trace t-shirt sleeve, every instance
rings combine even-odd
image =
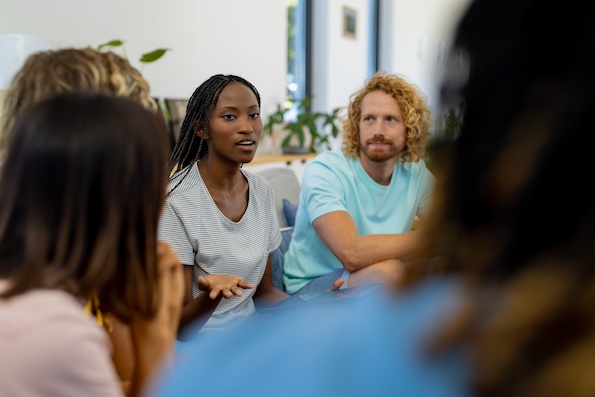
[[[436,182],[433,175],[428,169],[424,167],[421,173],[421,178],[422,182],[420,187],[421,191],[420,200],[416,213],[417,216],[422,219],[427,218],[430,207],[432,200]]]
[[[325,164],[317,162],[312,162],[304,171],[302,182],[302,194],[299,201],[304,201],[311,223],[319,217],[328,213],[336,211],[347,211],[346,206],[344,185],[336,171]]]
[[[170,200],[166,200],[161,216],[159,224],[158,239],[167,243],[171,246],[173,251],[177,254],[181,262],[185,265],[193,265],[195,261],[195,251],[187,229],[183,221],[180,217],[173,204]]]
[[[266,196],[264,197],[268,210],[267,212],[271,214],[269,225],[269,237],[270,244],[267,251],[271,252],[278,248],[281,243],[282,237],[280,231],[279,223],[277,218],[277,214],[274,199],[274,194],[272,189],[270,185],[263,177],[260,182],[264,184],[264,188],[262,190]]]

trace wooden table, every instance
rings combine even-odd
[[[249,163],[250,165],[270,163],[273,162],[284,162],[288,165],[295,161],[299,161],[304,163],[308,160],[315,158],[317,154],[313,153],[306,153],[308,154],[285,155],[259,155],[255,156],[253,160]]]

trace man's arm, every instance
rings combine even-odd
[[[355,223],[347,211],[335,211],[321,216],[314,220],[313,226],[318,235],[331,251],[340,261],[347,271],[353,272],[379,262],[390,259],[399,259],[416,254],[420,250],[421,240],[420,230],[399,234],[379,234],[360,236]]]

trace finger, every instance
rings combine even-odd
[[[243,280],[240,280],[237,285],[241,288],[248,289],[253,289],[254,287],[254,285],[247,282]]]
[[[221,292],[221,290],[217,288],[213,288],[209,293],[209,297],[211,300],[215,300],[219,295]]]
[[[330,291],[336,290],[340,289],[342,285],[343,285],[345,281],[344,278],[340,277],[342,278],[337,279],[333,284],[329,290]]]
[[[211,284],[209,280],[203,276],[199,276],[197,279],[197,283],[200,290],[207,291],[211,290],[210,289]]]
[[[230,289],[230,291],[236,296],[241,297],[243,294],[241,288],[235,286]]]

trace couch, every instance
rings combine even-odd
[[[290,167],[271,167],[255,173],[265,177],[271,186],[275,197],[275,206],[282,237],[281,245],[272,253],[272,271],[273,285],[278,289],[285,291],[283,283],[283,258],[291,239],[293,231],[293,222],[299,201],[300,183],[296,174]]]

